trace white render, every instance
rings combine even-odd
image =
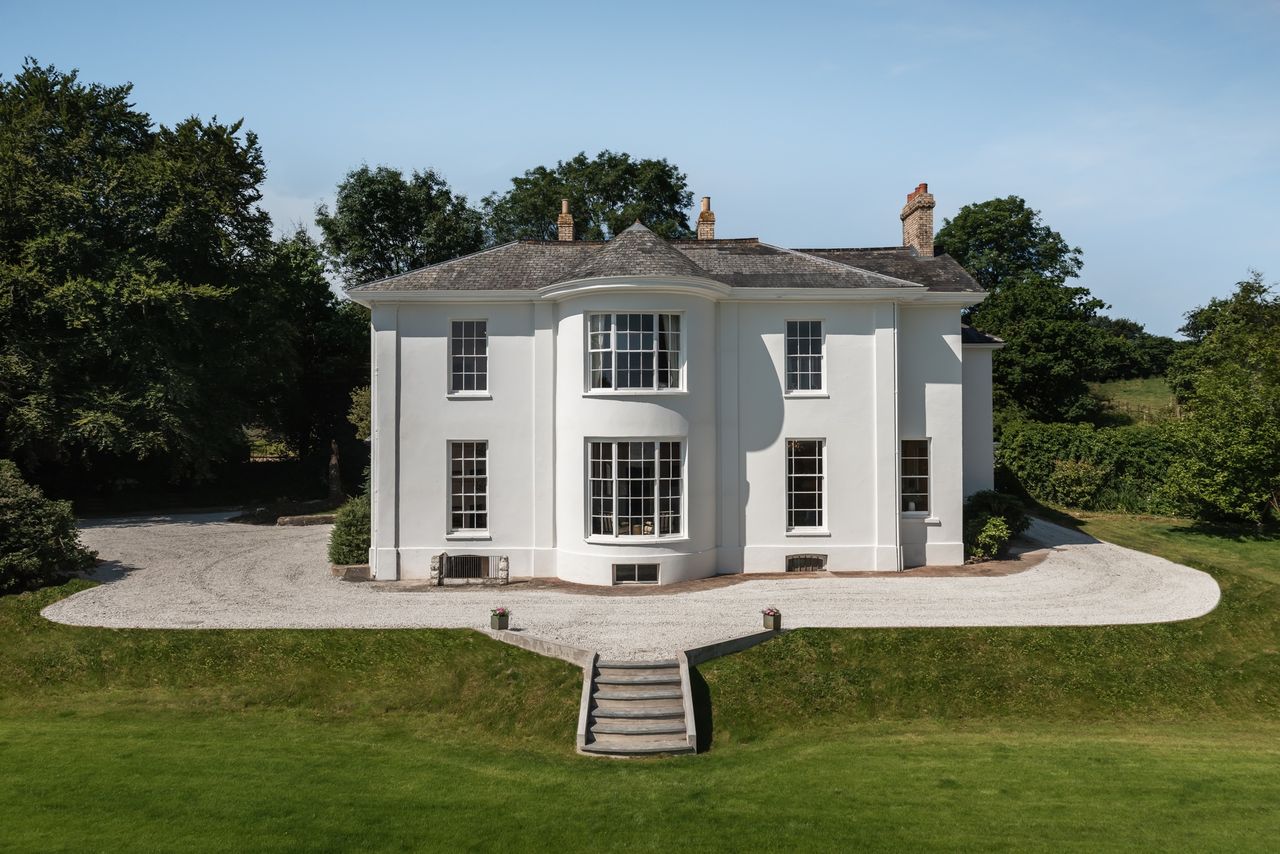
[[[788,554],[819,552],[835,570],[879,570],[963,563],[961,507],[967,492],[991,486],[990,348],[960,345],[960,309],[983,295],[898,291],[741,293],[714,282],[640,277],[616,277],[558,285],[550,292],[462,291],[360,295],[373,308],[373,544],[369,559],[376,579],[425,579],[435,553],[508,555],[512,576],[552,576],[587,584],[611,584],[613,563],[657,562],[662,584],[728,572],[780,572]],[[678,439],[685,443],[685,523],[680,537],[603,541],[587,536],[585,493],[586,439]],[[610,310],[671,312],[681,314],[684,387],[678,391],[587,391],[584,375],[585,315]],[[448,441],[489,441],[489,526],[485,536],[447,534]],[[788,533],[785,526],[784,440],[817,438],[826,440],[826,532]],[[466,397],[448,395],[447,352],[449,322],[483,318],[489,325],[489,394]],[[826,382],[823,393],[783,394],[783,331],[789,318],[824,321]],[[899,512],[898,456],[901,438],[929,439],[931,511],[915,514]]]

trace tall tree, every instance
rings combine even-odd
[[[432,170],[414,171],[407,180],[400,171],[383,165],[373,169],[362,166],[348,173],[339,185],[332,214],[325,204],[317,208],[316,221],[323,234],[323,245],[335,269],[347,285],[357,285],[483,249],[484,233],[481,213],[468,206],[466,196],[454,193],[442,177]]]
[[[1086,383],[1097,372],[1104,334],[1091,323],[1106,303],[1093,297],[1087,288],[1067,284],[1068,280],[1077,276],[1082,266],[1080,249],[1069,245],[1060,234],[1044,224],[1039,214],[1016,195],[964,206],[955,218],[946,220],[935,241],[938,249],[953,256],[991,295],[968,313],[968,320],[977,328],[1005,339],[1007,346],[996,353],[993,365],[996,406],[1007,412],[1047,421],[1080,420],[1092,416],[1099,408]]]
[[[288,345],[268,382],[262,383],[258,423],[282,438],[291,451],[304,458],[319,453],[327,455],[331,440],[351,437],[353,429],[346,418],[352,389],[368,380],[368,312],[362,306],[336,297],[325,276],[322,248],[302,228],[275,241],[267,273],[273,287],[261,306],[262,313],[276,320],[270,329]]]
[[[265,165],[256,137],[240,125],[190,118],[172,127],[156,126],[129,102],[131,87],[83,84],[76,75],[28,61],[15,79],[0,82],[0,385],[0,449],[31,470],[58,464],[100,481],[133,476],[139,463],[153,463],[170,475],[198,473],[243,442],[242,427],[253,405],[245,392],[277,358],[278,341],[258,330],[254,309],[266,284],[261,265],[271,247],[270,220],[258,206]]]
[[[1257,272],[1239,284],[1230,299],[1217,299],[1189,313],[1183,331],[1198,342],[1175,358],[1180,390],[1190,413],[1181,424],[1185,449],[1169,471],[1169,481],[1174,492],[1195,515],[1234,518],[1260,523],[1268,516],[1280,519],[1280,299]]]
[[[633,159],[629,154],[604,151],[589,159],[583,151],[567,161],[560,161],[552,168],[538,166],[512,179],[512,188],[502,193],[494,192],[482,199],[491,243],[502,243],[519,239],[556,239],[560,199],[568,198],[577,239],[604,240],[619,232],[638,220],[660,236],[677,239],[692,236],[685,212],[693,203],[693,195],[687,188],[686,175],[665,159]]]

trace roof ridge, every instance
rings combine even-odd
[[[808,253],[817,251],[826,252],[855,252],[878,251],[909,251],[913,247],[903,246],[877,246],[873,247],[823,247],[795,248],[795,251]]]

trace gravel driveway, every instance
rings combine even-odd
[[[489,607],[503,604],[513,610],[512,627],[544,638],[598,651],[608,658],[650,658],[760,630],[759,608],[774,604],[784,612],[784,625],[847,627],[1077,625],[1161,622],[1194,618],[1213,610],[1219,599],[1219,587],[1209,575],[1156,557],[1094,540],[1058,526],[1036,520],[1028,537],[1050,551],[1043,561],[1027,571],[999,577],[914,577],[761,579],[681,594],[617,597],[521,588],[453,588],[406,592],[338,580],[330,574],[324,551],[331,526],[281,527],[228,523],[226,513],[91,521],[82,525],[83,542],[107,561],[96,574],[107,583],[48,606],[43,613],[50,620],[75,625],[154,628],[330,628],[487,627]]]

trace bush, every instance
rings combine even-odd
[[[1072,508],[1095,509],[1095,500],[1109,477],[1110,473],[1108,469],[1083,460],[1056,460],[1046,487],[1046,494],[1049,501]]]
[[[1011,488],[1004,474],[1011,475],[1021,489],[1036,500],[1082,508],[1156,514],[1171,514],[1177,511],[1167,484],[1168,473],[1180,455],[1181,442],[1176,423],[1099,428],[1089,424],[1046,424],[1031,422],[1018,422],[1005,425],[997,453],[998,470],[1003,488]]]
[[[368,553],[371,542],[371,508],[369,496],[367,492],[348,501],[337,511],[334,528],[331,534],[329,545],[329,560],[336,565],[364,564],[368,562]]]
[[[1028,529],[1031,521],[1027,514],[1024,502],[1016,496],[990,490],[984,490],[975,493],[968,498],[965,505],[965,516],[1001,516],[1009,527],[1012,536],[1020,535]]]
[[[985,517],[985,521],[974,537],[970,546],[970,559],[987,560],[996,558],[1003,553],[1012,535],[1009,525],[1003,517],[999,516]]]
[[[970,560],[989,560],[1002,556],[1012,537],[1025,531],[1031,523],[1021,500],[1016,497],[986,489],[967,498],[964,508],[963,535],[966,557]]]
[[[0,459],[0,594],[14,593],[62,580],[65,576],[93,565],[97,556],[80,545],[70,502],[46,499],[40,489],[25,483],[15,463]]]

